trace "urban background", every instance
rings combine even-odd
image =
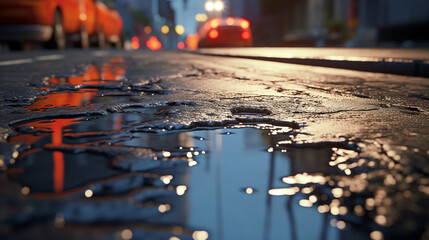
[[[375,47],[420,47],[429,45],[429,32],[424,30],[429,28],[429,1],[424,0],[284,0],[227,0],[221,15],[226,16],[242,17],[250,21],[254,39],[254,46],[318,46]],[[163,48],[175,48],[178,42],[183,41],[187,35],[197,33],[198,21],[202,22],[211,16],[204,10],[204,0],[116,0],[116,6],[124,21],[124,34],[129,40],[134,36],[138,36],[141,42],[145,42],[152,35],[157,36],[163,44]],[[179,32],[175,31],[176,26],[180,26]],[[164,26],[168,26],[168,32]]]

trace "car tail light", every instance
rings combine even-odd
[[[251,35],[251,33],[247,31],[243,31],[245,32],[242,32],[242,39],[246,40],[250,39]]]
[[[249,21],[243,19],[240,24],[240,26],[244,29],[245,29],[249,28],[250,24]]]
[[[210,27],[213,28],[217,28],[220,24],[220,19],[214,19],[210,21]]]
[[[234,25],[235,21],[234,18],[230,17],[229,16],[226,20],[227,25]]]
[[[219,36],[219,32],[215,29],[211,29],[213,30],[210,30],[209,34],[209,38],[214,39],[215,39]]]

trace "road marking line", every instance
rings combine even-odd
[[[0,62],[0,66],[5,66],[14,65],[26,63],[31,63],[35,60],[29,59],[20,59],[16,60],[4,61]]]
[[[36,60],[42,61],[51,60],[56,60],[63,59],[64,57],[64,55],[56,54],[52,55],[40,56],[36,57]]]
[[[57,60],[62,59],[66,56],[59,54],[54,54],[52,55],[48,55],[35,57],[34,59],[22,59],[6,61],[2,61],[0,62],[0,66],[6,66],[22,64],[27,63],[31,63],[35,61],[40,61]]]
[[[94,55],[98,57],[102,57],[108,55],[108,51],[102,50],[103,51],[98,51],[94,52]]]

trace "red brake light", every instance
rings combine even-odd
[[[209,34],[209,38],[214,39],[215,39],[219,36],[219,32],[217,30],[213,29],[211,30],[210,30]]]
[[[243,19],[240,24],[240,26],[244,29],[245,29],[249,28],[250,24],[249,21]]]
[[[242,32],[242,37],[245,41],[246,40],[250,39],[251,35],[251,33],[247,31],[243,31],[245,32]]]

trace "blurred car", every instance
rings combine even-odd
[[[97,33],[96,31],[98,46],[103,47],[109,44],[113,44],[117,47],[121,47],[122,43],[122,36],[121,36],[123,25],[123,21],[119,13],[115,10],[114,6],[110,1],[104,0],[100,0],[96,2],[96,7],[97,13],[96,11],[97,21],[96,27]]]
[[[250,23],[246,19],[229,17],[227,18],[215,18],[208,21],[199,29],[198,33],[199,41],[198,46],[199,48],[212,47],[248,47],[252,46],[252,35],[250,27]]]
[[[48,48],[65,49],[67,41],[73,42],[74,44],[84,48],[88,48],[91,38],[98,42],[100,46],[104,46],[106,38],[112,43],[117,43],[122,29],[122,20],[116,10],[107,8],[105,4],[98,0],[0,0],[0,41],[7,43],[11,49],[18,49],[22,47],[24,43],[41,42]]]

